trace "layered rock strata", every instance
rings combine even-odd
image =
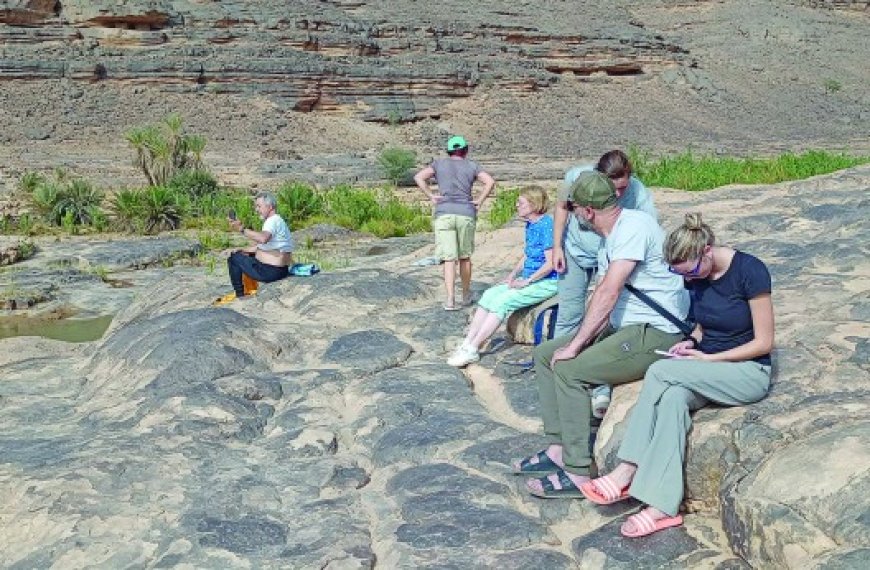
[[[595,18],[577,17],[577,24],[556,21],[540,27],[531,6],[448,23],[435,14],[410,14],[386,9],[375,3],[248,2],[234,1],[217,3],[149,1],[122,2],[40,1],[8,1],[0,14],[0,80],[70,79],[82,83],[103,81],[136,83],[170,91],[226,93],[267,97],[288,110],[325,112],[384,122],[412,121],[441,115],[447,102],[467,96],[483,82],[511,91],[525,92],[548,87],[561,73],[627,75],[650,73],[684,60],[687,50],[635,25],[598,25]]]

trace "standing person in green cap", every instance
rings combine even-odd
[[[540,344],[535,350],[535,366],[544,430],[551,443],[546,449],[514,465],[515,473],[539,476],[526,482],[532,495],[548,498],[582,497],[579,487],[589,480],[592,458],[589,446],[591,407],[590,387],[603,384],[615,385],[640,380],[649,366],[661,358],[655,351],[666,351],[683,338],[678,327],[627,289],[626,284],[632,285],[678,319],[685,320],[689,309],[689,298],[680,276],[671,272],[663,259],[664,232],[654,218],[641,211],[621,208],[613,182],[602,172],[583,172],[573,184],[569,197],[570,212],[605,239],[598,253],[598,272],[600,277],[577,333]]]
[[[433,229],[436,237],[436,256],[442,261],[446,291],[445,310],[452,311],[461,307],[456,301],[455,291],[456,263],[458,260],[462,291],[462,305],[468,305],[472,302],[470,289],[472,268],[470,256],[473,252],[477,211],[495,187],[495,180],[475,162],[468,159],[468,144],[462,136],[453,136],[448,139],[446,147],[448,157],[434,160],[432,164],[420,170],[414,177],[415,182],[434,205]],[[472,188],[475,181],[480,181],[485,188],[478,198],[472,198]],[[438,186],[437,193],[433,192],[428,183],[434,177]]]

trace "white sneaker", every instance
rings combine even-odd
[[[471,363],[479,361],[480,359],[478,350],[473,347],[461,345],[447,361],[448,364],[455,367],[463,367]]]
[[[592,390],[591,397],[592,415],[595,417],[600,419],[604,417],[611,401],[611,396],[612,390],[611,386],[605,384],[598,386]]]

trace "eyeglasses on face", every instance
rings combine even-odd
[[[671,273],[685,277],[694,277],[698,275],[700,271],[701,265],[703,259],[703,255],[699,257],[697,264],[694,267],[694,268],[687,272],[681,272],[673,268],[673,266],[669,266],[668,269]]]

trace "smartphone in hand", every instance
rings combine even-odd
[[[654,349],[654,353],[668,357],[674,357],[679,356],[673,353],[656,349],[655,351]]]
[[[230,209],[227,214],[228,219],[233,220],[233,221],[237,219],[237,216],[235,210],[231,209]]]

